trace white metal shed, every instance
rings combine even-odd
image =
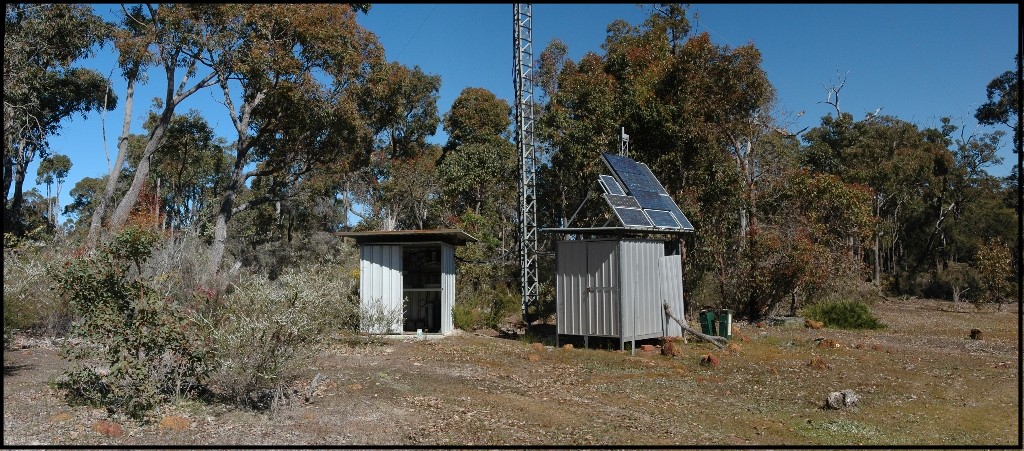
[[[637,340],[668,336],[682,336],[682,329],[664,313],[663,303],[668,303],[675,315],[682,315],[684,309],[681,250],[678,241],[671,241],[621,236],[606,236],[598,238],[557,241],[556,253],[556,314],[558,335],[582,336],[586,344],[591,336],[617,338],[622,349],[627,341],[631,341],[634,347]],[[613,229],[548,229],[548,231],[598,231],[609,232]]]
[[[354,238],[360,247],[360,289],[361,329],[367,332],[387,334],[413,333],[420,331],[430,334],[447,334],[453,330],[452,311],[455,298],[455,247],[478,240],[461,230],[453,229],[433,230],[379,231],[369,232],[339,232],[338,236]]]

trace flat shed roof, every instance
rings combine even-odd
[[[477,239],[460,229],[432,229],[428,230],[406,230],[384,231],[342,232],[336,232],[335,236],[354,238],[358,244],[371,243],[405,243],[428,242],[442,242],[458,246],[464,245],[470,242],[477,242]]]

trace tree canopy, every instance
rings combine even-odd
[[[463,228],[481,240],[457,251],[467,275],[459,287],[470,292],[460,318],[482,325],[514,309],[518,247],[517,156],[511,133],[513,108],[484,87],[464,87],[447,112],[438,111],[441,77],[387,58],[383,46],[357,19],[370,5],[312,4],[173,4],[125,6],[115,24],[103,21],[87,5],[28,5],[8,4],[5,31],[5,230],[24,235],[27,227],[56,222],[57,205],[50,195],[51,184],[59,193],[73,161],[49,151],[47,137],[57,135],[67,117],[126,106],[111,173],[79,180],[71,189],[72,236],[92,248],[128,224],[144,221],[167,234],[191,233],[203,238],[207,274],[217,275],[231,262],[275,274],[317,252],[334,232],[351,229]],[[538,151],[538,224],[541,228],[612,224],[616,219],[600,197],[601,152],[616,152],[623,130],[630,134],[629,156],[648,165],[698,230],[683,239],[686,290],[701,304],[730,307],[751,320],[827,298],[864,293],[849,287],[866,284],[876,293],[942,296],[965,292],[990,299],[1007,287],[994,274],[1007,269],[1004,247],[1015,240],[1016,179],[990,176],[1007,131],[1020,137],[1017,70],[995,74],[974,117],[989,129],[969,133],[946,117],[928,124],[875,113],[859,118],[837,109],[798,134],[787,131],[777,107],[776,92],[756,43],[733,46],[716,43],[708,33],[695,33],[686,5],[652,4],[639,25],[617,20],[607,25],[602,49],[571,59],[568,46],[556,38],[543,47],[535,68]],[[107,77],[75,65],[106,43],[113,44],[125,89],[115,94]],[[142,115],[134,111],[136,89],[152,82],[162,93]],[[36,182],[47,185],[47,193],[21,193],[28,164],[40,160]],[[184,111],[185,101],[199,95],[212,96],[224,108]],[[543,303],[551,307],[552,278],[542,280]],[[440,125],[448,137],[445,143],[431,142]],[[228,136],[215,133],[215,123],[230,124]],[[543,255],[539,265],[553,268],[551,255]],[[139,116],[143,133],[129,132]],[[1020,255],[1013,255],[1008,267],[1019,268]]]

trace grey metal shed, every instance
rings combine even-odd
[[[361,329],[367,332],[387,334],[415,333],[418,329],[430,334],[447,334],[453,330],[452,309],[455,298],[455,247],[478,240],[461,230],[453,229],[431,230],[379,231],[367,232],[338,232],[338,236],[354,238],[360,248],[360,287]]]
[[[558,241],[556,253],[556,314],[558,335],[582,336],[588,346],[590,336],[616,338],[623,350],[626,341],[631,341],[634,348],[636,340],[682,335],[681,327],[665,315],[663,303],[667,302],[676,315],[681,315],[684,309],[682,281],[682,265],[679,242],[626,236],[608,236],[599,238]],[[548,229],[547,231],[565,231],[573,229]]]

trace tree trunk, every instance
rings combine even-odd
[[[214,280],[214,276],[218,273],[223,260],[227,237],[227,224],[230,220],[233,213],[235,197],[239,188],[244,186],[245,176],[241,165],[244,158],[239,158],[235,164],[234,173],[226,189],[215,221],[214,234],[213,240],[211,244],[206,273],[209,280]]]
[[[874,263],[873,282],[875,286],[879,286],[880,282],[880,267],[881,263],[880,254],[880,235],[878,231],[874,231],[874,241],[873,245],[874,255]]]
[[[727,342],[727,339],[723,337],[717,337],[706,335],[691,328],[678,318],[674,316],[667,302],[663,304],[666,315],[680,326],[684,332],[690,333],[714,345],[720,349],[724,348]]]
[[[111,169],[103,194],[92,215],[90,227],[87,237],[87,247],[92,250],[98,242],[106,207],[112,200],[127,152],[128,140],[132,116],[136,78],[130,77],[126,88],[125,111],[121,134],[118,141],[118,151],[114,165]]]
[[[51,196],[51,184],[47,182],[46,187],[46,204],[47,208],[46,215],[47,221],[52,224],[55,224],[54,213],[54,202]]]
[[[10,231],[16,236],[22,236],[25,232],[23,226],[22,216],[23,210],[23,183],[27,167],[19,162],[15,167],[13,185],[14,183],[14,193],[12,199],[10,208],[5,217],[5,221],[10,221],[5,226],[5,231]]]
[[[64,180],[58,178],[56,185],[56,191],[54,195],[54,202],[55,216],[60,210],[60,205],[59,198],[62,188]]]
[[[13,159],[5,155],[4,159],[3,178],[3,191],[5,194],[5,201],[10,189],[12,184],[13,176]]]
[[[137,167],[131,186],[119,203],[113,213],[110,221],[111,227],[115,230],[119,229],[125,225],[129,215],[137,203],[150,168],[151,156],[159,146],[165,131],[173,115],[174,106],[168,102],[160,119],[149,137],[147,145]]]

